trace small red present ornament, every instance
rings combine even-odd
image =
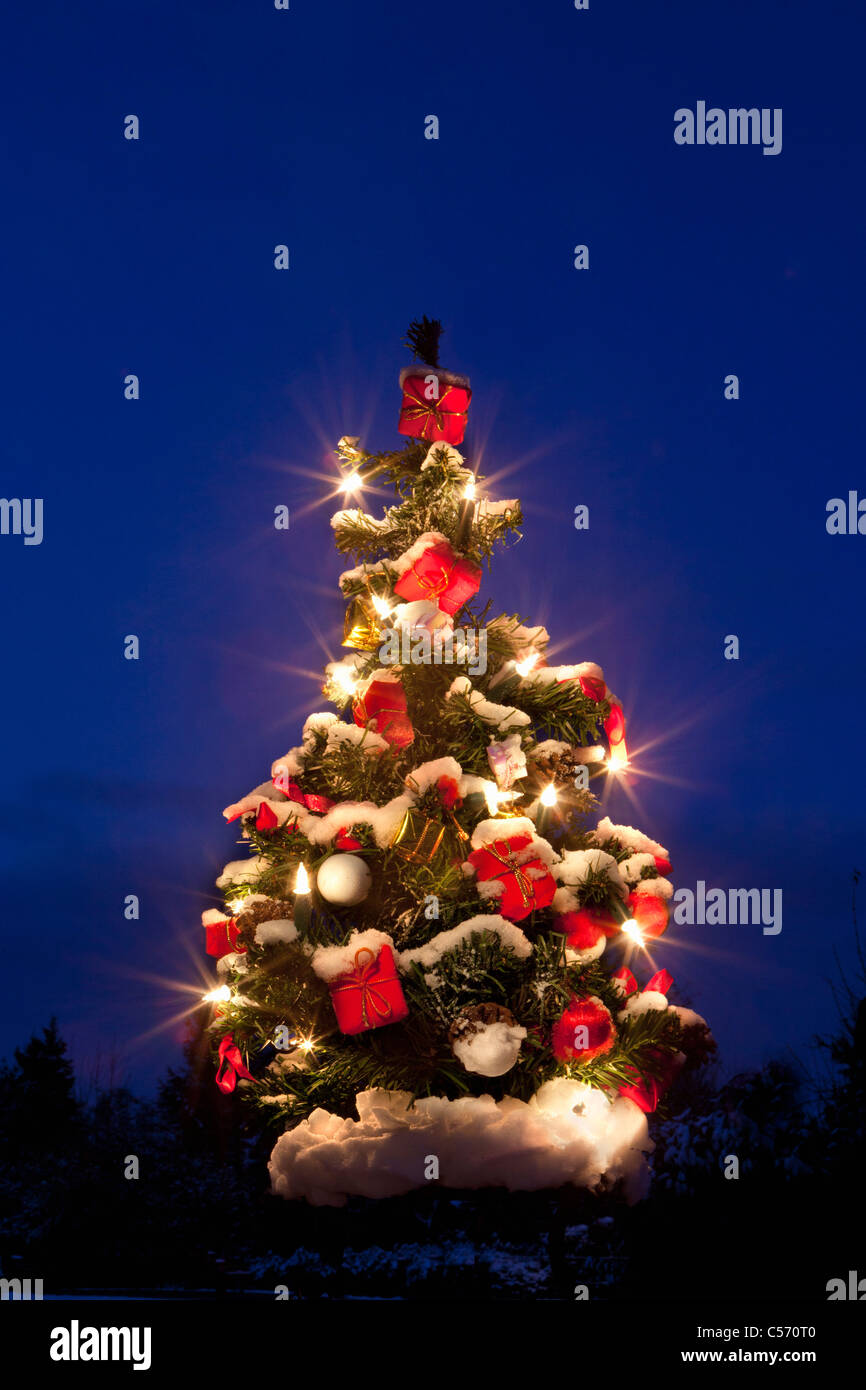
[[[401,434],[433,442],[444,442],[454,446],[460,444],[464,437],[471,394],[469,379],[436,367],[415,364],[401,371],[399,380],[403,395],[398,429]]]
[[[206,953],[218,959],[230,953],[244,953],[247,948],[243,945],[238,946],[239,929],[233,919],[225,918],[217,921],[209,921],[204,923],[206,942]]]
[[[479,881],[498,879],[504,886],[503,895],[497,900],[500,914],[512,921],[522,920],[532,912],[550,906],[556,890],[555,880],[540,859],[534,857],[521,863],[518,856],[530,846],[533,838],[527,834],[519,834],[508,838],[499,839],[485,844],[468,856],[468,861],[475,867]]]
[[[394,586],[394,592],[407,601],[425,599],[434,601],[445,612],[452,616],[479,590],[482,576],[481,568],[463,557],[458,557],[446,539],[429,545],[404,573]]]
[[[353,707],[354,722],[360,727],[369,727],[395,748],[408,747],[414,740],[414,729],[408,716],[406,695],[398,680],[373,679],[362,695],[355,700]]]
[[[395,967],[391,947],[383,944],[377,954],[365,946],[355,952],[353,969],[339,975],[329,983],[333,1006],[341,1033],[352,1035],[401,1021],[407,1017],[409,1012]]]

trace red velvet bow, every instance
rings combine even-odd
[[[234,1091],[239,1077],[248,1080],[255,1080],[254,1076],[248,1071],[243,1062],[239,1048],[233,1042],[232,1034],[227,1034],[221,1039],[218,1050],[219,1062],[215,1079],[217,1087],[224,1093],[228,1094]]]
[[[644,987],[644,991],[654,991],[662,994],[667,995],[674,982],[673,978],[667,970],[662,969],[654,974]]]
[[[621,981],[625,988],[626,997],[637,991],[638,987],[636,979],[633,973],[627,967],[623,967],[614,973],[613,978]]]
[[[272,780],[275,787],[286,795],[289,800],[303,806],[315,814],[324,814],[335,804],[328,796],[312,793],[308,794],[304,792],[298,783],[292,779],[286,779],[285,773],[281,771],[276,774]]]

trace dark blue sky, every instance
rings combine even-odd
[[[550,627],[559,660],[597,660],[624,702],[634,745],[661,740],[639,759],[641,814],[621,799],[611,808],[670,847],[677,884],[783,889],[784,929],[774,938],[753,927],[683,928],[658,954],[717,1032],[728,1068],[754,1064],[832,1023],[832,947],[851,963],[850,871],[864,862],[863,770],[858,730],[865,668],[862,609],[866,537],[827,536],[826,500],[865,486],[860,399],[864,361],[862,19],[860,6],[760,0],[717,7],[596,0],[581,14],[566,0],[410,5],[293,0],[288,14],[263,1],[63,5],[50,1],[6,19],[4,496],[45,498],[42,546],[0,536],[4,613],[3,802],[7,985],[0,1021],[0,1055],[57,1012],[82,1070],[115,1051],[138,1086],[177,1057],[177,1028],[140,1042],[178,1002],[142,975],[196,980],[202,907],[220,866],[238,852],[219,810],[259,781],[322,699],[301,671],[325,660],[311,627],[338,645],[342,612],[330,535],[324,486],[291,470],[317,468],[342,432],[361,433],[372,449],[394,445],[406,323],[424,312],[447,323],[442,362],[473,377],[469,455],[484,445],[486,471],[515,467],[497,492],[524,498],[526,539],[486,579],[483,594]],[[783,108],[783,151],[675,146],[673,111],[696,103]],[[142,921],[123,920],[124,894],[141,895]],[[140,635],[141,661],[122,660],[124,634]],[[270,525],[277,503],[294,511],[288,534]],[[725,634],[740,635],[741,661],[722,660]],[[141,376],[141,401],[122,399],[126,373]],[[589,244],[590,271],[572,269],[574,244]],[[723,378],[738,373],[742,399],[723,400]],[[273,269],[275,244],[290,245],[291,270]],[[575,504],[590,506],[590,531],[573,530]],[[128,113],[142,122],[139,142],[122,138]],[[427,114],[440,117],[439,142],[422,138]]]

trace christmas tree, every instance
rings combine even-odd
[[[520,503],[486,497],[483,480],[460,452],[471,396],[469,380],[439,367],[440,324],[424,319],[411,325],[407,339],[416,360],[400,374],[402,449],[372,455],[353,437],[341,438],[335,455],[345,493],[393,488],[396,501],[378,518],[356,505],[331,518],[337,548],[356,562],[339,577],[346,608],[343,659],[326,666],[323,692],[336,711],[310,714],[299,745],[274,761],[270,778],[223,812],[239,826],[253,856],[229,863],[217,881],[225,904],[202,915],[208,949],[222,980],[210,996],[217,1086],[254,1100],[277,1134],[270,1165],[273,1188],[284,1196],[337,1205],[353,1194],[388,1197],[434,1181],[453,1188],[621,1187],[630,1200],[646,1189],[647,1120],[680,1068],[703,1056],[713,1043],[701,1017],[669,1002],[672,976],[652,963],[648,947],[667,930],[671,892],[668,851],[642,831],[601,818],[593,785],[629,767],[622,707],[596,664],[549,665],[547,630],[479,604],[482,574],[498,547],[520,538]]]

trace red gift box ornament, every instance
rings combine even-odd
[[[398,429],[401,434],[433,442],[444,442],[454,446],[461,443],[465,433],[471,390],[468,379],[435,367],[416,364],[401,371],[399,380],[403,395]]]
[[[353,719],[359,727],[369,727],[394,747],[401,748],[409,746],[414,740],[414,730],[407,713],[406,695],[398,681],[393,680],[373,679],[367,688],[353,704]]]
[[[394,586],[394,593],[408,601],[424,599],[437,603],[440,609],[452,616],[480,589],[482,572],[480,567],[462,557],[458,558],[448,541],[443,539],[428,546],[403,574]]]
[[[388,945],[382,945],[378,954],[366,946],[355,951],[353,969],[337,976],[329,985],[334,1009],[340,1031],[348,1036],[401,1021],[408,1016],[409,1010],[395,969],[392,950]]]
[[[500,914],[512,921],[520,921],[535,910],[550,906],[556,890],[556,882],[540,859],[536,858],[520,863],[516,857],[531,844],[531,836],[523,834],[485,844],[468,856],[468,860],[476,869],[479,880],[499,879],[504,886],[503,894],[497,901]]]
[[[238,945],[239,929],[233,919],[226,918],[221,920],[204,923],[206,942],[206,953],[218,959],[230,953],[246,953],[246,945]]]

